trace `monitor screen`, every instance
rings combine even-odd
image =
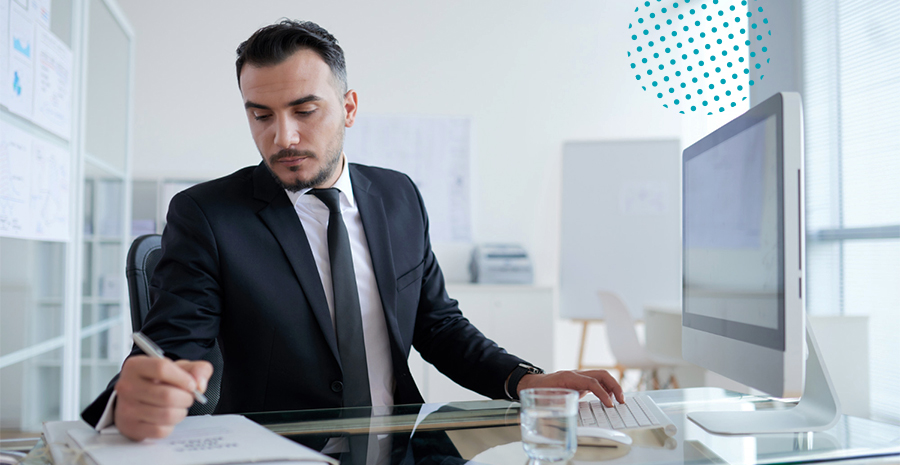
[[[784,302],[783,223],[781,219],[780,161],[777,146],[776,115],[769,115],[758,121],[752,118],[719,139],[712,139],[684,160],[684,197],[683,201],[684,253],[683,257],[684,285],[684,326],[780,351],[784,350]]]

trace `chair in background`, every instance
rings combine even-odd
[[[157,234],[147,234],[135,239],[129,250],[126,261],[126,278],[129,292],[133,332],[141,329],[150,308],[149,282],[161,256],[161,236]],[[196,403],[188,410],[188,415],[197,415],[212,414],[219,399],[223,363],[220,349],[216,343],[203,359],[211,362],[214,368],[213,374],[209,381],[205,395],[208,400],[207,404]]]
[[[609,345],[616,362],[613,368],[618,371],[621,383],[627,369],[636,369],[641,371],[640,385],[650,386],[654,389],[667,388],[678,388],[678,382],[673,371],[670,375],[666,383],[661,386],[660,379],[660,371],[664,369],[672,369],[686,363],[679,357],[664,357],[649,353],[639,340],[635,324],[624,302],[613,292],[599,291],[598,295],[601,302]],[[583,327],[581,347],[578,360],[579,369],[592,368],[607,368],[586,366],[583,362],[589,323],[599,320],[582,320]]]

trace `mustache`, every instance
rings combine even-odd
[[[283,149],[275,154],[270,156],[269,159],[270,163],[274,163],[282,159],[289,158],[296,158],[300,157],[309,158],[318,158],[312,151],[304,150],[306,151],[301,151],[293,149]]]

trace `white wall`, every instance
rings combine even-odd
[[[346,53],[349,85],[359,91],[361,113],[470,116],[473,120],[474,150],[472,166],[474,241],[519,241],[532,252],[538,284],[555,285],[558,278],[560,175],[562,143],[571,140],[680,137],[683,132],[704,132],[707,125],[665,109],[638,86],[630,70],[627,52],[631,40],[627,29],[634,3],[622,0],[532,1],[489,1],[423,2],[419,1],[337,2],[282,0],[255,2],[236,0],[118,0],[137,33],[134,158],[134,178],[161,177],[189,179],[217,177],[260,161],[247,127],[234,72],[234,49],[255,30],[284,16],[315,21],[337,36]],[[437,244],[436,249],[445,266],[465,263],[465,247]],[[465,276],[461,271],[446,269],[451,276]]]

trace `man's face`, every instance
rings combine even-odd
[[[341,96],[330,68],[315,51],[302,48],[282,63],[272,66],[261,67],[246,65],[242,68],[240,86],[253,139],[265,163],[273,174],[285,188],[294,191],[309,187],[331,187],[340,174],[344,128],[353,126],[357,106],[357,94],[352,90]]]

